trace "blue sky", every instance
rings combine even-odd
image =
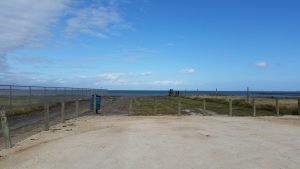
[[[0,2],[0,21],[7,24],[0,25],[0,30],[3,34],[0,38],[0,76],[1,84],[36,85],[103,88],[112,89],[143,89],[154,90],[159,89],[213,90],[217,88],[221,90],[244,90],[247,86],[254,90],[299,90],[300,82],[300,21],[300,2],[295,0],[202,0],[167,0],[163,1],[155,0],[108,0],[104,1],[64,0],[53,1],[49,0],[40,1],[32,0],[5,0]]]

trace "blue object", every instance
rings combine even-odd
[[[101,96],[96,95],[96,111],[100,110],[101,104]],[[92,95],[90,99],[90,111],[93,111],[94,105],[94,95]]]

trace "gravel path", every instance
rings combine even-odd
[[[243,117],[209,116],[184,116],[180,117],[172,116],[145,117],[121,116],[97,116],[93,115],[71,120],[64,124],[53,126],[51,130],[37,134],[23,141],[17,146],[11,149],[1,151],[0,169],[28,168],[33,169],[48,169],[52,168],[79,169],[86,168],[91,169],[95,168],[120,169],[155,169],[159,168],[170,169],[195,168],[228,169],[245,169],[264,168],[277,169],[281,168],[288,169],[295,169],[300,167],[300,120],[295,117],[263,117],[259,118]]]

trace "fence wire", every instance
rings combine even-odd
[[[31,86],[0,85],[0,104],[1,110],[5,110],[12,144],[15,145],[20,141],[32,135],[45,130],[45,115],[46,111],[45,106],[49,106],[49,115],[48,113],[49,120],[48,125],[52,126],[66,120],[77,117],[89,111],[90,96],[93,94],[101,95],[105,95],[107,91],[102,89],[71,88],[63,87],[53,87]],[[0,149],[4,147],[3,131],[1,127],[0,134]],[[62,119],[62,104],[64,104],[64,119]]]
[[[246,116],[266,116],[289,115],[299,115],[300,100],[295,98],[257,98],[253,97],[249,100],[242,97],[233,97],[227,96],[221,97],[201,96],[197,97],[185,96],[178,97],[132,97],[130,103],[130,115],[174,115],[178,114],[183,115],[223,115]],[[230,98],[232,101],[231,111],[230,109]]]
[[[251,98],[231,96],[210,96],[199,95],[195,96],[180,96],[176,97],[170,96],[132,96],[128,97],[124,96],[106,96],[102,97],[100,115],[152,115],[191,115],[210,116],[214,115],[239,116],[266,116],[289,115],[299,115],[300,111],[300,100],[297,98],[271,98],[251,97]],[[90,107],[90,96],[96,91],[92,89],[80,89],[33,87],[14,86],[0,86],[0,106],[3,104],[7,111],[7,117],[12,143],[17,144],[20,140],[44,130],[45,128],[45,105],[49,105],[49,127],[66,120],[71,119],[82,115],[89,111]],[[0,147],[3,147],[3,133],[0,129]],[[105,91],[99,90],[97,95],[105,95]]]

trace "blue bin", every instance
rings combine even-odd
[[[101,96],[96,95],[96,110],[100,110],[101,104]],[[93,101],[94,97],[93,99],[94,95],[93,94],[90,98],[90,111],[93,111],[94,105],[94,99]]]

